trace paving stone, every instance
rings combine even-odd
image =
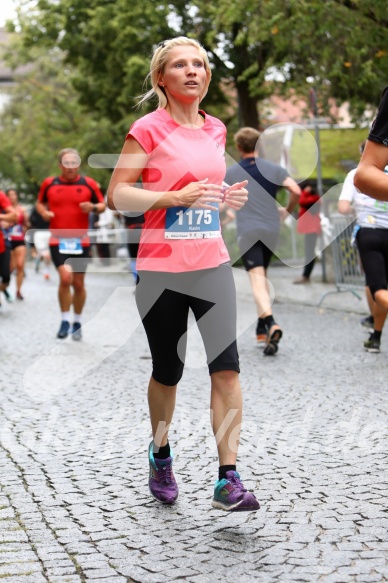
[[[258,492],[263,508],[257,513],[220,513],[210,507],[217,470],[216,452],[209,421],[209,382],[207,366],[199,366],[200,352],[195,339],[188,347],[188,361],[180,387],[170,440],[176,453],[174,468],[181,489],[177,504],[170,508],[160,506],[149,496],[147,450],[150,437],[146,389],[151,368],[145,334],[139,322],[127,272],[88,273],[87,278],[88,298],[85,308],[84,340],[76,346],[70,339],[61,344],[55,338],[58,315],[56,279],[44,286],[31,265],[27,265],[26,303],[4,307],[0,324],[7,338],[6,358],[9,381],[3,389],[0,410],[0,569],[13,568],[12,574],[0,570],[1,580],[17,583],[81,583],[85,581],[159,583],[185,580],[189,583],[215,583],[227,577],[243,583],[264,583],[296,581],[331,583],[377,583],[388,579],[386,447],[388,420],[385,394],[380,381],[388,375],[388,359],[379,358],[379,365],[361,348],[365,335],[359,324],[360,314],[340,304],[342,309],[321,309],[298,302],[292,285],[290,295],[275,306],[276,316],[285,332],[277,356],[271,359],[263,357],[254,340],[255,312],[245,271],[236,275],[239,315],[247,324],[239,338],[244,415],[238,465],[247,487]],[[64,383],[54,395],[40,399],[24,389],[28,375],[50,391],[57,377]],[[308,358],[301,359],[301,341],[308,338]],[[22,317],[24,326],[13,332]]]

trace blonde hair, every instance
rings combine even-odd
[[[181,46],[192,46],[197,48],[204,62],[207,79],[203,92],[200,97],[201,102],[207,93],[211,78],[211,71],[208,56],[205,49],[197,40],[182,36],[160,42],[153,54],[150,65],[150,71],[146,78],[145,82],[150,78],[152,88],[143,95],[137,105],[138,107],[143,103],[156,96],[158,99],[158,108],[165,108],[168,102],[166,94],[163,87],[160,87],[159,82],[160,78],[164,71],[168,58],[170,52],[173,48]]]

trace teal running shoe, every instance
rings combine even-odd
[[[214,496],[212,502],[213,509],[214,508],[226,511],[257,511],[260,507],[259,503],[252,492],[250,492],[243,486],[238,472],[231,470],[226,472],[226,479],[217,480],[215,484]]]
[[[172,470],[173,454],[172,449],[170,452],[170,457],[163,459],[155,459],[153,453],[153,442],[151,442],[149,448],[149,489],[152,496],[158,501],[164,504],[173,504],[178,497],[178,487]]]

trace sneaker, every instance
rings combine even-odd
[[[9,303],[13,303],[13,298],[7,289],[3,290],[3,292],[7,302]]]
[[[267,356],[271,356],[275,355],[278,351],[278,343],[282,337],[283,333],[279,326],[275,323],[268,332],[266,339],[266,344],[263,350],[263,354]]]
[[[173,454],[172,449],[169,457],[165,459],[155,459],[153,453],[153,442],[150,443],[149,450],[149,489],[152,496],[161,503],[168,504],[173,504],[178,497],[178,487],[172,470]]]
[[[267,331],[264,327],[264,329],[262,329],[261,328],[256,330],[256,336],[258,344],[265,344],[267,339]]]
[[[371,332],[375,331],[374,330],[374,319],[372,315],[368,315],[370,316],[365,317],[360,320],[360,324]]]
[[[67,337],[69,332],[70,327],[70,323],[67,321],[62,321],[60,327],[60,328],[57,334],[57,338],[63,339]]]
[[[75,341],[80,341],[82,338],[82,333],[81,324],[78,322],[74,322],[72,328],[72,333],[71,331],[72,337],[72,339]]]
[[[364,346],[367,351],[367,352],[374,353],[380,353],[380,340],[375,337],[373,333],[372,333],[367,341],[364,342]]]
[[[212,503],[213,508],[214,508],[226,511],[257,511],[260,507],[259,503],[253,493],[244,488],[238,472],[231,470],[226,472],[226,478],[216,481]]]

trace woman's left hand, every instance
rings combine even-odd
[[[244,187],[248,184],[248,180],[244,180],[244,181],[236,183],[228,187],[225,191],[224,197],[224,201],[230,207],[235,210],[241,209],[248,200],[248,191]]]

